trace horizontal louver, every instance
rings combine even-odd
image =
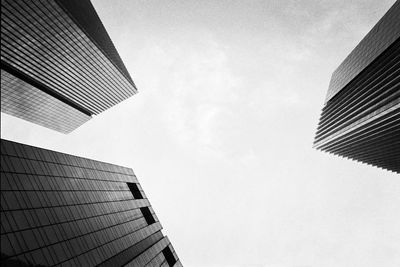
[[[51,91],[50,95],[68,104],[87,115],[96,115],[128,98],[138,91],[134,84],[91,4],[87,1],[81,6],[89,10],[80,10],[73,12],[73,6],[68,5],[63,1],[40,0],[36,1],[20,0],[21,1],[6,0],[1,2],[1,68],[9,71],[22,74],[24,82],[32,81],[31,86],[42,85],[46,92]],[[46,118],[39,118],[37,122],[28,119],[28,115],[18,117],[43,125],[40,121]],[[88,22],[81,17],[86,11],[90,15]],[[69,124],[61,119],[58,124]],[[63,3],[70,8],[58,5]],[[30,89],[26,89],[25,95],[29,93]],[[89,23],[92,25],[80,25],[84,23]],[[79,18],[71,17],[80,14]],[[68,128],[71,126],[66,125],[61,127]],[[99,29],[98,33],[94,29]],[[53,129],[58,127],[48,127]]]
[[[400,173],[400,38],[393,43],[367,67],[338,93],[328,101],[323,109],[315,139],[314,146],[318,149]]]

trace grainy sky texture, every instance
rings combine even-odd
[[[139,90],[139,94],[101,114],[69,135],[64,135],[3,114],[1,122],[2,138],[121,165],[133,168],[184,265],[191,266],[335,267],[339,266],[366,267],[384,266],[391,267],[400,266],[400,177],[387,171],[313,150],[312,143],[332,72],[392,5],[394,0],[323,1],[148,1],[97,0],[93,3]]]

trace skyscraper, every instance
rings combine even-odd
[[[168,238],[161,233],[162,227],[135,175],[131,169],[115,165],[21,144],[1,139],[1,266],[54,266],[125,266],[182,266]]]
[[[168,238],[161,233],[162,227],[136,177],[131,169],[8,141],[1,139],[1,266],[166,266],[182,266]],[[89,0],[40,0],[36,1],[22,0],[1,0],[1,111],[63,133],[69,133],[93,117],[138,92],[135,85]]]
[[[390,9],[362,40],[333,73],[313,146],[318,149],[359,161],[392,171],[400,173],[400,39],[400,1],[396,1]]]
[[[22,0],[1,0],[1,111],[6,113],[63,133],[69,133],[96,115],[128,98],[137,92],[135,85],[92,5],[89,0],[42,0],[38,1]]]

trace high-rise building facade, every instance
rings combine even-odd
[[[396,172],[400,174],[400,1],[396,1],[392,7],[354,49],[333,73],[313,146],[321,150]]]
[[[4,140],[1,140],[1,266],[182,266],[168,238],[161,233],[162,227],[136,177],[131,169]],[[137,92],[135,85],[92,5],[89,0],[1,0],[1,111],[63,133],[69,133],[96,115],[126,99]]]
[[[64,133],[69,133],[96,115],[128,98],[137,92],[135,85],[92,5],[89,0],[1,0],[1,111],[6,113],[43,126]]]
[[[131,169],[115,165],[25,145],[1,139],[1,266],[156,266],[182,266],[169,240],[161,232],[162,227],[136,177]]]

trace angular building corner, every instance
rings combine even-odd
[[[396,1],[394,4],[366,36],[362,40],[334,72],[331,79],[325,103],[322,112],[314,142],[314,147],[320,150],[331,153],[395,172],[400,173],[400,1]]]
[[[128,98],[137,92],[135,85],[98,16],[89,0],[42,0],[38,1],[20,0],[1,0],[1,111],[14,116],[63,133],[69,133],[96,115]]]
[[[17,143],[1,139],[1,257],[0,262],[1,266],[145,266],[182,266],[168,238],[161,233],[162,227],[138,181],[132,169]]]

